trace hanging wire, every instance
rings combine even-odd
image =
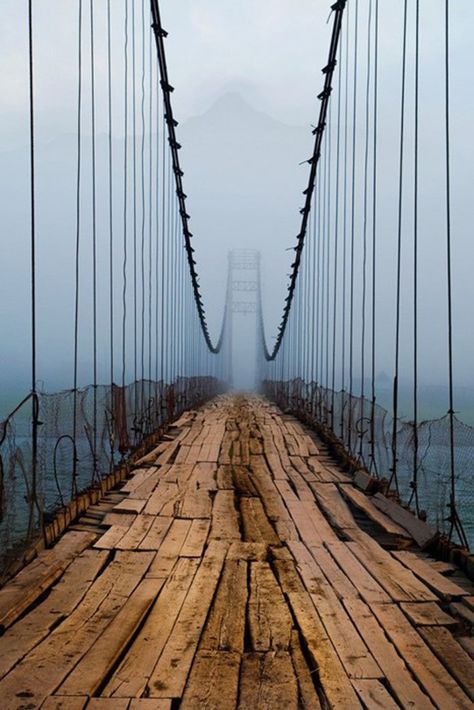
[[[108,196],[109,240],[109,325],[110,351],[109,359],[110,375],[110,407],[112,422],[112,427],[114,427],[115,416],[113,395],[114,387],[114,277],[114,230],[113,207],[113,132],[112,109],[112,51],[111,28],[111,0],[107,0],[107,107],[108,129]],[[115,442],[113,434],[110,438],[111,456],[111,466],[113,469]]]
[[[122,274],[123,279],[122,296],[122,375],[121,379],[122,389],[125,389],[126,373],[126,335],[127,313],[127,278],[128,256],[127,240],[128,236],[128,106],[129,100],[128,96],[129,70],[128,64],[129,44],[129,23],[128,0],[125,0],[124,61],[124,143],[123,166],[124,171],[123,194],[123,251]]]
[[[401,269],[402,247],[403,194],[404,162],[405,109],[406,75],[407,37],[407,0],[404,0],[403,23],[402,75],[401,96],[400,131],[399,168],[398,218],[396,295],[395,342],[395,361],[393,391],[393,415],[392,438],[392,461],[391,474],[389,480],[389,487],[393,482],[398,493],[398,482],[397,473],[398,453],[397,448],[398,438],[398,413],[399,379],[400,339],[401,299]]]
[[[418,424],[418,220],[419,164],[419,8],[419,0],[415,1],[415,86],[414,111],[414,179],[413,226],[413,370],[414,374],[413,391],[413,435],[414,439],[413,454],[413,478],[411,482],[416,513],[420,514],[418,487],[418,470],[419,464],[418,459],[419,447]]]
[[[92,196],[92,281],[93,303],[92,323],[93,337],[93,420],[92,443],[93,470],[92,479],[96,479],[98,475],[97,448],[97,433],[98,413],[97,390],[98,381],[97,374],[97,231],[96,208],[96,118],[95,95],[95,58],[94,35],[94,1],[90,0],[90,57],[91,101],[91,174]]]

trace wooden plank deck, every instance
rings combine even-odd
[[[433,562],[417,545],[426,543],[417,526],[376,499],[353,487],[350,479],[331,462],[322,443],[294,419],[260,397],[221,396],[196,412],[187,412],[159,445],[140,460],[126,483],[90,509],[52,549],[44,552],[0,591],[0,710],[46,708],[114,710],[228,709],[367,708],[474,708],[474,661],[472,655],[472,585],[452,566]]]

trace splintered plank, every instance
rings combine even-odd
[[[268,563],[264,562],[251,562],[250,593],[248,608],[248,619],[251,643],[253,651],[269,651],[288,650],[290,643],[291,632],[293,624],[291,616],[280,587]]]
[[[458,642],[452,635],[448,629],[440,627],[425,627],[418,630],[420,634],[440,661],[457,681],[472,701],[474,701],[474,662]]]
[[[0,629],[8,627],[35,602],[37,598],[56,582],[75,557],[92,544],[96,538],[95,534],[89,532],[69,531],[60,539],[52,549],[39,553],[37,558],[18,573],[13,580],[7,583],[0,591]]]
[[[415,602],[411,603],[400,603],[401,608],[415,626],[458,626],[458,621],[448,614],[443,611],[437,603],[433,602]]]
[[[437,707],[449,709],[472,708],[472,704],[469,699],[424,642],[421,637],[398,608],[394,605],[373,605],[372,610],[388,636],[419,682]]]
[[[310,470],[317,476],[318,480],[322,482],[344,483],[348,483],[352,480],[340,471],[323,463],[318,456],[310,456],[307,460],[307,464]]]
[[[361,491],[350,485],[345,485],[340,487],[342,494],[355,506],[360,510],[371,520],[387,533],[401,537],[408,538],[412,536],[403,528],[386,515],[375,506],[370,498]]]
[[[382,672],[370,653],[347,613],[312,556],[302,543],[290,542],[289,547],[297,562],[300,573],[326,631],[334,646],[349,677],[354,678],[382,678]]]
[[[293,667],[289,653],[285,651],[266,653],[248,653],[243,656],[240,681],[239,710],[248,710],[248,708],[285,708],[285,710],[298,710],[298,687]]]
[[[144,517],[152,517],[152,524],[148,529],[145,535],[141,540],[139,544],[139,550],[159,550],[166,535],[173,521],[173,518],[164,516],[143,516]],[[121,545],[123,542],[122,538]]]
[[[422,601],[436,601],[437,597],[408,569],[381,547],[371,538],[360,530],[356,542],[350,542],[346,544],[359,560],[393,599],[399,602]]]
[[[33,707],[39,706],[47,696],[51,695],[74,667],[93,645],[123,606],[129,596],[138,585],[152,559],[152,554],[143,552],[118,552],[114,560],[94,583],[78,607],[43,641],[30,652],[25,657],[13,670],[0,681],[0,698],[12,698],[21,693]]]
[[[283,468],[279,455],[274,451],[268,450],[265,445],[265,456],[269,466],[274,479],[277,480],[287,480],[288,476],[285,469]]]
[[[201,708],[208,710],[234,710],[237,706],[241,655],[234,652],[211,650],[198,651],[195,657],[180,706],[183,709],[197,710]]]
[[[198,560],[187,558],[178,561],[161,591],[156,602],[141,629],[120,665],[114,673],[102,694],[109,697],[139,697],[145,689],[155,666],[167,642],[192,581],[198,566]]]
[[[326,546],[332,556],[351,581],[362,598],[368,603],[387,603],[391,601],[391,597],[387,593],[352,553],[347,544],[341,541],[327,543]],[[346,596],[350,597],[353,595],[349,594]]]
[[[212,508],[210,539],[241,540],[238,515],[235,505],[234,498],[234,490],[218,490],[215,496]]]
[[[376,507],[409,532],[414,539],[421,548],[427,547],[437,536],[436,531],[419,519],[412,513],[379,493],[373,496],[373,502]]]
[[[150,515],[163,515],[165,514],[172,515],[174,511],[174,504],[179,499],[180,491],[177,482],[161,481],[148,500],[145,508],[143,512]]]
[[[245,541],[265,543],[272,545],[278,545],[280,541],[269,521],[266,515],[261,502],[259,498],[240,498],[240,509],[244,532]]]
[[[263,456],[251,456],[251,462],[252,478],[261,498],[266,511],[270,520],[274,521],[281,520],[285,521],[289,519],[288,511],[275,484],[271,478],[270,471],[266,465],[265,460]]]
[[[388,691],[380,681],[373,679],[353,679],[352,683],[365,707],[369,710],[398,710],[399,706],[395,701]]]
[[[361,599],[349,598],[342,601],[355,625],[360,631],[368,647],[385,676],[395,696],[403,708],[414,708],[421,710],[430,710],[434,707],[429,698],[422,690],[409,671],[404,660],[398,653],[394,645],[388,639],[369,607]],[[379,604],[373,606],[378,608]]]
[[[146,492],[149,493],[155,486],[158,480],[158,476],[160,472],[158,468],[154,467],[153,468],[141,469],[135,469],[132,476],[121,489],[121,492],[126,493],[136,493],[136,491],[147,483]],[[141,497],[137,495],[136,497]]]
[[[208,537],[210,524],[208,520],[196,519],[192,521],[188,534],[180,551],[180,557],[201,557]]]
[[[250,561],[266,561],[268,557],[269,546],[265,543],[244,542],[239,541],[230,543],[229,552],[228,550],[227,559],[240,559]]]
[[[415,574],[420,579],[437,595],[443,599],[449,601],[466,595],[467,593],[464,589],[432,568],[429,564],[415,554],[408,551],[400,551],[392,553],[394,557]]]
[[[299,696],[299,707],[303,710],[320,710],[321,706],[319,698],[313,681],[317,678],[317,668],[312,665],[309,668],[302,650],[298,632],[293,629],[291,637],[291,656],[298,684]]]
[[[330,707],[347,710],[352,710],[362,707],[339,658],[336,653],[323,627],[310,596],[304,587],[296,570],[294,562],[282,560],[277,560],[274,564],[282,590],[287,598],[313,663],[318,669],[318,673],[321,685]]]
[[[215,597],[206,624],[199,646],[200,650],[208,650],[233,651],[243,654],[244,646],[245,618],[248,593],[247,582],[247,561],[240,559],[226,559]]]
[[[58,622],[69,615],[79,603],[107,562],[107,553],[93,550],[85,550],[80,556],[76,558],[66,570],[60,580],[52,589],[46,599],[10,628],[0,638],[0,678],[4,676],[14,665],[45,637]]]
[[[258,495],[257,490],[249,475],[248,469],[240,465],[232,465],[232,474],[233,486],[236,492],[237,493],[244,496],[253,497]]]
[[[149,697],[157,697],[178,698],[182,696],[188,675],[196,649],[221,571],[228,546],[225,542],[211,541],[203,558],[182,608],[176,621],[173,632],[161,655],[148,684]]]
[[[113,667],[151,605],[155,600],[164,583],[164,579],[146,579],[141,582],[109,625],[91,648],[76,666],[58,690],[64,695],[76,695],[80,692],[85,692],[90,695],[94,694]]]

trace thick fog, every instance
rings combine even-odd
[[[181,152],[185,188],[203,294],[213,340],[217,337],[224,307],[228,254],[231,249],[258,249],[261,255],[265,325],[270,346],[281,315],[300,216],[313,141],[312,130],[320,110],[317,95],[321,89],[330,38],[329,3],[318,0],[240,0],[162,0],[162,21],[169,33],[166,45]],[[72,365],[73,263],[75,191],[77,78],[77,1],[43,0],[35,5],[35,50],[38,238],[39,375],[48,390],[71,387]],[[28,388],[30,335],[29,310],[29,207],[27,25],[27,2],[3,0],[0,9],[0,51],[2,106],[0,118],[0,202],[2,215],[0,253],[0,389],[14,398]],[[420,377],[424,384],[443,389],[447,382],[445,194],[443,75],[443,1],[427,0],[421,3],[420,110]],[[451,129],[455,379],[460,412],[471,418],[473,398],[471,364],[474,359],[471,307],[474,295],[473,184],[474,147],[471,130],[474,108],[470,62],[474,8],[469,0],[453,2],[451,33]],[[380,0],[378,269],[377,371],[392,377],[393,365],[400,108],[402,3]],[[409,51],[406,125],[401,366],[404,381],[410,383],[412,350],[413,55]],[[96,1],[97,71],[98,185],[105,175],[107,156],[106,117],[106,1]],[[121,77],[123,72],[123,2],[113,0],[114,153],[117,165],[123,141],[123,103]],[[363,91],[357,102],[357,240],[361,233],[364,136]],[[253,316],[235,318],[236,362],[254,359]],[[361,38],[360,87],[366,82],[365,44],[368,2],[361,2]],[[81,329],[81,383],[87,383],[90,333],[85,325]],[[88,78],[84,79],[84,152],[90,150]],[[90,178],[84,168],[84,231],[89,230]],[[98,187],[99,229],[107,230],[105,188]],[[251,382],[251,368],[244,367],[241,381]],[[409,47],[413,47],[413,23],[409,24]],[[442,399],[432,415],[444,414]],[[91,306],[87,297],[83,306],[84,318]],[[360,252],[356,257],[356,268],[360,269]],[[409,3],[412,20],[414,3]]]

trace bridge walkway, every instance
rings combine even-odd
[[[260,397],[222,396],[195,412],[186,413],[154,451],[139,461],[129,478],[90,509],[51,549],[43,552],[0,591],[0,708],[171,710],[175,708],[288,708],[472,708],[474,695],[472,627],[474,591],[470,582],[451,565],[433,560],[416,545],[424,529],[406,521],[402,509],[380,496],[365,495],[332,461],[321,442],[293,418]]]

